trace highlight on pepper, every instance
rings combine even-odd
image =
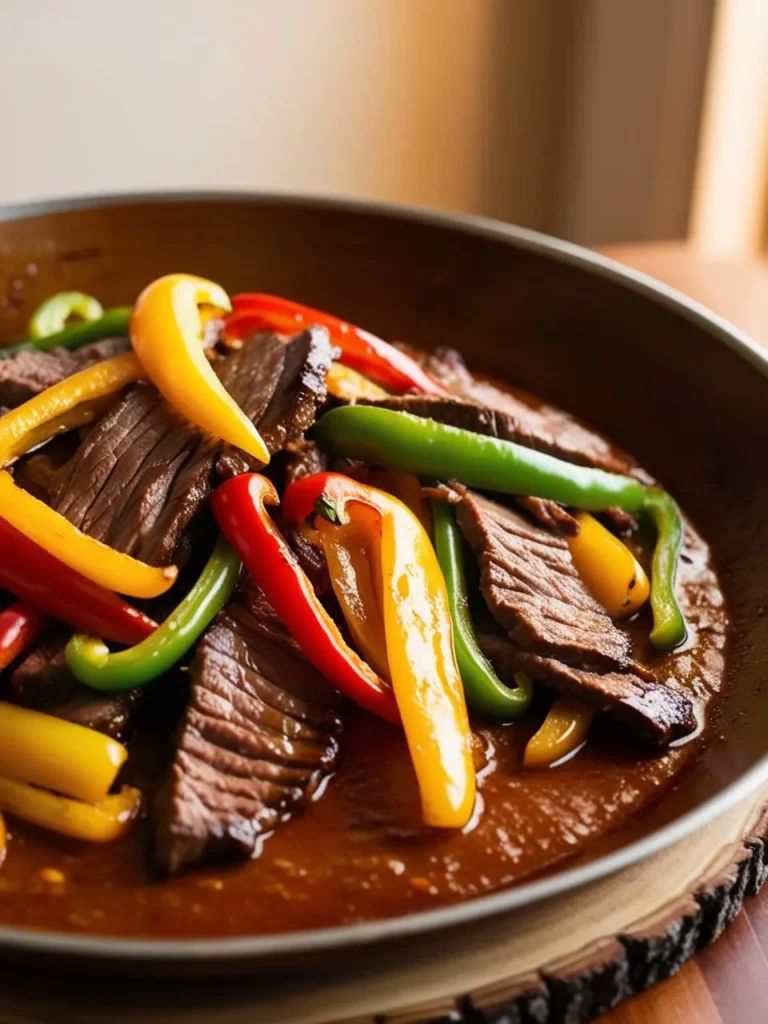
[[[100,931],[137,936],[157,920],[169,935],[303,928],[443,906],[529,878],[560,855],[586,855],[641,810],[645,794],[670,790],[683,760],[665,756],[670,744],[709,741],[708,700],[716,698],[727,668],[727,614],[710,552],[671,495],[604,438],[560,409],[469,370],[456,350],[402,348],[343,318],[360,311],[360,295],[310,306],[260,291],[228,295],[229,282],[173,272],[109,309],[73,284],[39,306],[20,342],[0,352],[0,860],[13,881],[0,902],[0,926],[25,919],[28,894],[53,891],[61,908],[70,897]],[[400,327],[382,292],[378,326]],[[167,876],[204,872],[170,890]],[[310,299],[320,280],[299,272]],[[88,844],[118,843],[116,849],[86,852]],[[259,921],[242,923],[252,903]]]

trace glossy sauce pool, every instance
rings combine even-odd
[[[559,767],[534,772],[521,769],[522,749],[547,710],[543,702],[527,725],[494,726],[473,722],[485,752],[476,814],[464,834],[434,832],[421,827],[416,785],[401,733],[368,715],[348,710],[339,770],[307,809],[286,822],[265,842],[260,856],[248,863],[197,870],[167,882],[153,876],[150,866],[150,832],[146,821],[127,839],[108,847],[77,845],[12,821],[6,862],[0,870],[0,923],[64,931],[140,937],[213,937],[282,932],[396,916],[438,907],[513,884],[548,869],[567,858],[593,856],[602,840],[659,800],[705,742],[711,713],[724,676],[728,628],[725,606],[706,546],[689,524],[679,578],[679,593],[692,632],[686,649],[669,658],[653,658],[644,641],[651,626],[646,608],[630,626],[638,657],[658,669],[661,680],[669,676],[694,700],[703,730],[689,742],[662,753],[651,752],[608,716],[598,722],[585,749]]]

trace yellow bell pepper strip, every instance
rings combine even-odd
[[[684,642],[687,635],[686,621],[675,594],[675,580],[679,556],[683,541],[683,523],[679,509],[670,495],[657,488],[649,488],[646,495],[645,509],[656,527],[657,537],[652,563],[651,606],[654,624],[650,637],[651,643],[660,650],[672,650]]]
[[[31,318],[29,326],[29,335],[32,340],[42,339],[62,331],[70,319],[74,318],[81,321],[92,322],[102,318],[104,311],[100,303],[93,297],[80,292],[60,292],[48,298],[40,305]]]
[[[295,555],[267,511],[266,505],[279,505],[279,498],[272,482],[260,474],[242,474],[227,481],[217,488],[212,497],[212,508],[220,529],[238,552],[246,568],[310,662],[342,693],[368,710],[393,723],[399,722],[400,717],[391,687],[345,642],[339,629],[318,598],[310,580],[301,568]]]
[[[650,585],[646,574],[627,546],[589,513],[579,511],[575,516],[579,525],[579,533],[569,537],[567,542],[573,563],[582,580],[592,595],[614,619],[624,618],[635,613],[649,597]]]
[[[170,670],[191,648],[229,599],[240,575],[241,565],[239,558],[227,541],[221,536],[198,580],[176,608],[152,634],[134,647],[112,653],[101,639],[75,634],[66,647],[67,665],[75,677],[94,689],[111,692],[124,690],[144,685]]]
[[[523,763],[526,768],[542,768],[550,766],[577,752],[586,741],[590,726],[597,712],[596,708],[566,697],[557,697],[541,727],[531,738],[526,746]]]
[[[113,641],[125,644],[135,644],[146,638],[157,628],[157,624],[144,613],[133,607],[113,593],[96,584],[60,561],[0,517],[0,587],[29,602],[42,612],[82,630],[95,631]]]
[[[286,492],[283,509],[287,521],[297,526],[312,516],[343,523],[358,522],[380,535],[384,630],[390,676],[419,785],[425,822],[433,827],[462,828],[470,818],[475,802],[476,788],[470,728],[461,680],[454,653],[452,630],[446,586],[428,534],[412,512],[393,496],[337,473],[323,473],[297,480]]]
[[[218,284],[186,274],[171,274],[156,280],[147,286],[136,301],[130,325],[131,344],[148,377],[172,406],[193,423],[218,438],[239,448],[266,465],[270,458],[266,445],[255,427],[230,396],[212,369],[202,345],[202,324],[199,306],[208,305],[225,312],[231,308],[229,297]]]
[[[153,598],[167,591],[176,579],[177,567],[152,567],[117,551],[83,533],[50,507],[16,485],[8,472],[0,470],[0,509],[5,520],[60,561],[106,589],[141,598]],[[61,428],[62,418],[69,416],[79,405],[103,399],[144,375],[136,354],[128,353],[96,364],[58,383],[0,418],[0,467],[7,466],[26,451],[31,440],[37,445],[45,438],[46,428],[55,433]]]
[[[425,498],[422,492],[422,485],[419,477],[414,474],[397,470],[370,470],[365,479],[370,485],[393,495],[397,498],[413,512],[422,524],[427,533],[431,535],[432,529],[432,515],[429,502]]]
[[[383,679],[390,680],[383,621],[380,539],[368,525],[352,521],[335,526],[318,516],[317,521],[317,535],[326,557],[332,588],[342,609],[353,640],[367,661]]]
[[[326,376],[326,384],[329,394],[341,400],[351,402],[362,399],[379,400],[388,397],[389,393],[359,372],[348,367],[339,362],[333,362]]]
[[[98,319],[91,321],[85,321],[67,326],[57,332],[35,340],[26,341],[0,349],[0,359],[10,357],[22,351],[48,351],[61,347],[73,350],[92,342],[107,338],[128,336],[128,326],[132,309],[131,307],[118,307],[107,311]]]
[[[12,778],[0,777],[0,809],[35,825],[75,839],[96,843],[110,843],[126,835],[138,815],[141,804],[140,790],[124,786],[119,793],[108,796],[97,804],[89,804],[52,793]]]
[[[87,803],[97,803],[106,797],[128,755],[125,747],[114,739],[92,729],[53,716],[0,701],[0,776],[8,776],[79,799]]]

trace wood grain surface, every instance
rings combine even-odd
[[[599,1019],[602,1024],[765,1024],[768,1020],[768,890],[746,902],[743,911],[715,943],[700,953],[672,978],[623,1004]],[[768,347],[768,261],[725,261],[708,259],[697,254],[680,242],[660,245],[627,246],[602,249],[603,253],[661,280],[705,304]]]

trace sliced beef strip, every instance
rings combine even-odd
[[[466,490],[457,509],[457,522],[479,561],[483,595],[493,615],[518,645],[580,667],[607,671],[628,669],[633,661],[628,636],[615,626],[605,611],[588,592],[573,565],[566,540],[532,523],[520,514]]]
[[[295,482],[307,476],[326,471],[330,468],[328,457],[313,442],[303,439],[289,445],[285,454],[284,473],[284,484],[286,488]],[[331,588],[326,559],[321,549],[310,542],[300,530],[288,527],[284,529],[286,537],[297,556],[299,563],[318,593],[325,593]]]
[[[0,405],[14,408],[65,378],[95,363],[127,351],[129,346],[128,339],[115,338],[102,340],[73,351],[63,348],[57,348],[50,351],[24,351],[0,360]]]
[[[661,685],[632,671],[596,673],[566,665],[556,659],[543,657],[524,650],[508,639],[488,634],[478,634],[478,642],[501,678],[511,683],[516,672],[523,672],[562,694],[595,704],[603,710],[610,711],[637,731],[658,744],[666,744],[694,730],[696,723],[691,702],[670,686]]]
[[[482,596],[495,619],[507,631],[511,642],[504,641],[512,667],[560,691],[617,712],[638,729],[662,743],[691,731],[696,726],[691,703],[686,697],[653,679],[651,674],[633,663],[629,637],[615,626],[603,608],[591,597],[573,566],[565,539],[524,519],[522,515],[465,490],[457,507],[457,521],[480,563]]]
[[[109,545],[155,565],[185,562],[190,544],[189,525],[207,499],[219,476],[248,469],[246,458],[205,436],[177,416],[150,385],[140,384],[126,390],[101,420],[90,429],[73,456],[55,473],[41,476],[51,482],[51,505],[86,532]],[[315,411],[325,399],[325,377],[332,355],[325,330],[305,331],[289,340],[263,332],[215,364],[216,371],[233,397],[259,427],[272,453],[286,441],[300,436],[314,420]],[[90,716],[96,728],[121,734],[127,729],[138,698],[124,694],[108,700],[79,684],[68,672],[61,649],[54,659],[46,652],[34,652],[16,672],[22,684],[20,700],[58,715],[83,721]],[[62,680],[63,694],[53,701],[46,680],[52,671]]]
[[[131,718],[146,692],[141,688],[108,695],[98,694],[79,683],[67,669],[64,653],[68,635],[57,632],[31,652],[12,674],[10,682],[17,699],[24,705],[96,730],[122,741],[128,737]]]
[[[260,592],[249,586],[220,615],[199,644],[192,667],[190,703],[180,727],[175,755],[168,777],[155,802],[155,850],[158,864],[165,873],[175,873],[197,862],[229,856],[251,857],[257,850],[261,837],[311,796],[336,763],[341,726],[337,711],[337,696],[308,662]]]
[[[153,565],[186,560],[187,527],[206,500],[218,478],[253,468],[243,453],[234,450],[201,433],[174,412],[150,385],[141,384],[131,387],[88,434],[71,460],[56,474],[50,503],[80,529],[101,541]],[[325,398],[325,374],[332,358],[326,331],[312,328],[287,341],[265,331],[254,336],[246,345],[214,363],[217,374],[237,403],[258,427],[272,454],[287,441],[300,436],[314,420],[316,410]]]

